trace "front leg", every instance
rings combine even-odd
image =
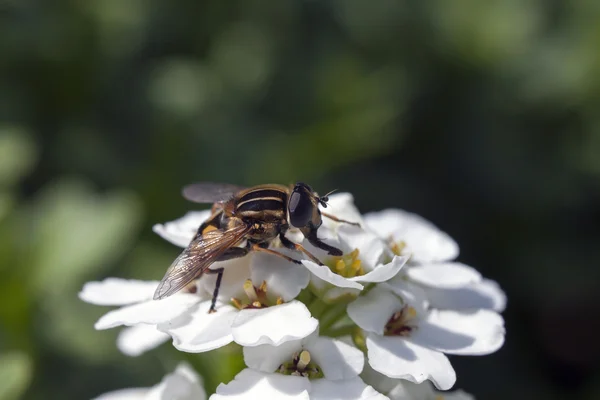
[[[293,242],[286,237],[285,237],[283,233],[282,232],[279,236],[282,245],[289,249],[299,251],[303,253],[307,256],[314,262],[319,265],[324,265],[319,259],[307,250],[301,245]]]
[[[309,226],[301,229],[301,231],[309,242],[314,246],[319,248],[328,252],[329,255],[336,256],[342,256],[343,252],[339,249],[333,246],[331,246],[325,243],[317,237],[317,229],[312,224]]]

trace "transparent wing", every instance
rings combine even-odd
[[[242,190],[246,188],[245,187],[237,185],[222,183],[201,182],[187,185],[183,188],[182,193],[184,198],[190,201],[198,203],[211,203],[222,202],[230,199],[233,195]]]
[[[243,224],[225,231],[219,230],[212,230],[194,239],[189,245],[175,260],[171,265],[154,293],[154,299],[159,300],[167,297],[177,292],[182,289],[195,279],[200,277],[213,262],[228,249],[237,244],[250,230],[250,226]]]

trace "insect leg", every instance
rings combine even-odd
[[[324,265],[319,259],[307,250],[301,245],[293,242],[287,238],[285,237],[283,233],[282,232],[279,236],[281,243],[287,248],[293,250],[299,251],[303,253],[313,261],[319,265]]]
[[[247,248],[239,247],[234,247],[230,248],[217,259],[216,261],[224,261],[242,257],[248,254],[249,250]]]
[[[212,299],[210,308],[208,313],[212,313],[216,312],[215,306],[219,291],[224,271],[224,268],[212,269],[208,268],[206,271],[207,274],[218,274]],[[245,256],[249,252],[247,248],[231,247],[223,254],[216,261],[224,261]]]
[[[360,228],[360,224],[356,222],[352,222],[344,220],[338,218],[333,215],[321,211],[321,215],[330,219],[337,222],[351,224],[349,225],[359,226]]]
[[[209,274],[218,274],[216,281],[215,288],[214,290],[210,308],[208,314],[216,312],[216,310],[215,306],[219,291],[224,270],[224,268],[217,268],[219,269],[210,270],[212,269],[207,269],[206,273]]]
[[[317,229],[311,226],[307,232],[306,228],[301,230],[304,235],[309,242],[313,245],[328,252],[328,254],[335,256],[342,256],[343,252],[339,249],[335,247],[329,245],[320,240],[317,236]]]
[[[278,256],[290,262],[292,262],[296,264],[301,264],[301,261],[296,260],[283,254],[273,250],[266,248],[264,248],[257,244],[251,244],[250,246],[251,250],[259,252],[262,252]]]

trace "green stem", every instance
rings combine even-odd
[[[318,298],[315,298],[308,306],[308,308],[311,313],[312,316],[317,319],[320,319],[323,314],[327,311],[328,305]]]
[[[322,316],[319,322],[320,330],[324,332],[346,315],[347,304],[338,304],[330,307]]]
[[[314,299],[315,297],[313,293],[309,290],[307,289],[303,289],[295,299],[307,305],[310,304]]]
[[[332,329],[326,332],[326,336],[333,337],[333,338],[338,337],[344,336],[351,335],[355,332],[356,328],[356,325],[346,325],[348,326],[343,326],[338,328]]]

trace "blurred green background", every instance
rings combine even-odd
[[[209,391],[241,368],[240,361],[222,356],[235,348],[196,356],[178,353],[168,344],[136,359],[121,355],[113,344],[118,330],[95,332],[92,323],[108,309],[81,303],[76,295],[84,282],[111,276],[158,280],[179,250],[153,235],[151,225],[177,218],[195,206],[179,197],[181,185],[202,179],[243,184],[309,182],[321,193],[335,188],[352,192],[362,212],[396,206],[422,214],[453,236],[461,246],[461,260],[501,283],[508,295],[506,346],[490,357],[455,357],[458,385],[483,399],[530,398],[600,398],[600,345],[598,339],[600,249],[600,3],[596,0],[565,1],[553,0],[312,1],[0,0],[0,399],[85,399],[114,388],[154,385],[184,357],[204,374]]]

